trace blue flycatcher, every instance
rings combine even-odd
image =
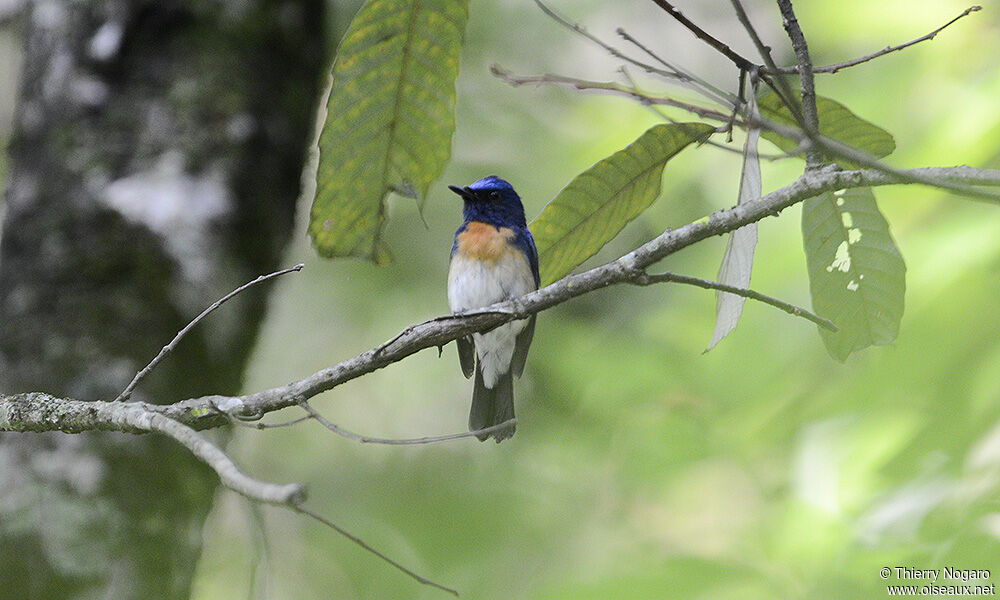
[[[527,227],[521,199],[508,182],[496,176],[489,176],[464,187],[448,186],[464,199],[464,221],[455,234],[448,279],[448,299],[451,310],[457,312],[483,307],[536,290],[539,285],[538,254],[532,235]],[[514,418],[513,377],[522,375],[536,320],[534,315],[528,319],[509,322],[494,329],[457,340],[461,368],[467,379],[475,374],[474,389],[469,421],[470,430],[475,431],[503,423]],[[477,436],[482,442],[493,435],[497,443],[512,436],[516,429],[513,425]]]

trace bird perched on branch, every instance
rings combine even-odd
[[[539,287],[538,254],[532,235],[527,227],[521,199],[508,182],[496,176],[488,176],[465,187],[449,186],[464,202],[464,221],[455,234],[448,279],[448,299],[451,310],[456,313],[483,307],[528,293]],[[487,332],[456,340],[462,370],[467,379],[475,375],[469,430],[475,431],[504,423],[514,418],[513,377],[522,375],[534,330],[535,314],[528,319],[509,322]],[[483,442],[492,435],[497,443],[514,435],[516,426],[512,425],[476,436]]]

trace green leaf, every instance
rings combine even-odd
[[[817,96],[817,108],[821,134],[879,158],[885,157],[894,151],[895,143],[892,135],[883,129],[857,116],[843,105],[829,98]],[[761,97],[758,102],[761,115],[764,119],[792,127],[798,127],[797,123],[776,93],[772,92]],[[785,151],[790,152],[797,148],[799,143],[769,131],[763,131],[763,137]]]
[[[662,173],[667,161],[692,142],[703,139],[715,129],[711,125],[697,123],[658,124],[645,132],[632,144],[597,163],[571,181],[542,211],[530,226],[538,248],[541,279],[543,286],[561,278],[598,251],[628,224],[650,206],[660,193]]]
[[[825,344],[833,358],[844,361],[851,352],[873,345],[892,343],[896,339],[904,307],[905,279],[904,261],[892,239],[888,224],[878,209],[873,192],[868,187],[824,193],[803,203],[802,225],[813,306],[816,313],[833,321],[840,329],[835,333],[819,328]]]
[[[309,232],[319,253],[325,256],[359,255],[379,260],[388,257],[380,239],[385,217],[384,200],[390,191],[417,199],[421,206],[429,184],[439,176],[450,156],[451,139],[454,129],[455,82],[468,11],[467,0],[368,0],[355,17],[338,50],[332,76],[327,118],[319,139],[320,158],[317,173],[317,189],[311,212]]]

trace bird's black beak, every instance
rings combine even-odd
[[[457,186],[449,185],[448,188],[452,191],[460,196],[465,200],[474,201],[476,197],[472,190],[467,187],[462,188]]]

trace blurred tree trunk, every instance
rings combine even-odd
[[[25,54],[7,176],[6,213],[0,245],[0,392],[40,390],[81,399],[110,399],[191,318],[234,287],[276,267],[291,230],[303,158],[313,130],[312,117],[323,64],[323,2],[309,0],[216,2],[94,0],[90,2],[37,1],[29,4],[24,26]],[[217,485],[215,476],[180,447],[156,436],[0,434],[0,598],[186,598],[201,546],[201,527]],[[196,329],[142,386],[134,398],[164,403],[196,395],[235,393],[264,310],[266,286],[240,295]]]

